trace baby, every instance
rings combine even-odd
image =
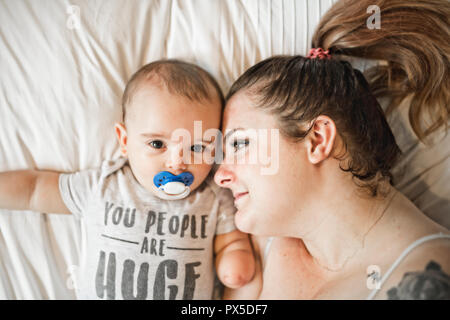
[[[123,156],[116,161],[105,161],[99,169],[70,173],[31,170],[0,173],[0,207],[14,210],[30,210],[49,213],[71,213],[84,222],[85,230],[82,241],[82,255],[75,284],[80,299],[212,299],[214,272],[213,256],[217,275],[223,284],[231,288],[237,288],[252,280],[255,264],[248,236],[235,229],[233,198],[229,191],[215,185],[210,174],[213,163],[223,104],[223,95],[215,80],[204,70],[197,66],[177,60],[161,60],[146,65],[136,72],[127,84],[123,98],[124,123],[116,123],[115,130]]]

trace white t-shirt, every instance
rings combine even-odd
[[[73,214],[84,222],[81,261],[76,271],[75,285],[79,299],[211,299],[214,280],[213,243],[214,235],[235,231],[234,218],[235,209],[230,191],[216,186],[209,177],[185,199],[169,201],[159,199],[141,186],[135,178],[125,158],[114,161],[105,161],[99,169],[60,175],[59,186],[64,203]]]

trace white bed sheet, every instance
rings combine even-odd
[[[121,117],[120,100],[126,81],[137,68],[146,63],[161,58],[180,58],[197,63],[211,72],[218,80],[225,93],[231,84],[244,70],[260,60],[275,54],[306,54],[314,29],[320,18],[332,4],[334,0],[244,0],[208,1],[202,0],[142,1],[136,0],[71,1],[45,0],[38,1],[0,0],[0,171],[29,168],[74,171],[98,166],[104,158],[118,158],[119,152],[112,127]],[[83,226],[71,216],[0,210],[0,299],[76,299],[70,280],[70,272],[78,265]],[[73,17],[73,8],[79,8],[80,28],[70,28]]]
[[[73,171],[98,166],[102,159],[119,157],[118,149],[112,128],[114,122],[120,119],[120,99],[126,81],[139,66],[160,58],[180,58],[197,63],[208,70],[216,77],[224,90],[248,67],[260,60],[275,54],[306,53],[314,27],[333,1],[273,1],[269,0],[223,1],[127,1],[112,0],[98,1],[64,1],[50,0],[32,1],[2,0],[0,4],[0,129],[0,171],[31,168]],[[70,216],[15,212],[0,210],[0,299],[71,299],[76,297],[70,285],[70,272],[78,265],[82,225]],[[74,17],[75,7],[79,8],[80,28],[69,28]]]

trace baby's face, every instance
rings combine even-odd
[[[153,183],[154,176],[161,171],[168,171],[175,175],[188,171],[194,175],[194,181],[190,187],[191,191],[195,190],[204,180],[210,172],[214,155],[215,135],[218,131],[220,123],[221,111],[220,103],[218,97],[211,101],[192,101],[182,96],[170,93],[165,87],[160,87],[156,85],[144,84],[135,94],[127,110],[127,118],[126,125],[116,124],[116,132],[124,155],[128,157],[131,169],[135,177],[144,188],[155,194],[156,188]]]

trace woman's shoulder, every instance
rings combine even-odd
[[[411,284],[418,280],[423,281],[431,274],[435,275],[435,271],[430,271],[439,269],[444,276],[438,279],[448,279],[450,272],[450,234],[449,230],[433,221],[424,214],[405,196],[393,189],[394,193],[389,206],[385,213],[383,225],[375,235],[370,236],[366,248],[353,275],[355,279],[360,279],[361,275],[365,274],[367,282],[363,286],[371,290],[375,286],[381,285],[374,299],[392,299],[396,297],[394,292],[398,291],[397,296],[405,297],[405,290],[417,290],[408,294],[417,296],[424,295],[420,290],[428,290],[428,285],[419,290]],[[360,298],[364,298],[364,290],[362,286]],[[433,280],[430,284],[440,285]],[[450,282],[445,285],[450,289]],[[372,275],[376,278],[369,279]]]
[[[443,299],[441,298],[450,299],[450,231],[430,234],[420,237],[408,245],[399,255],[396,260],[384,266],[380,270],[379,279],[381,287],[376,296],[376,299]]]

